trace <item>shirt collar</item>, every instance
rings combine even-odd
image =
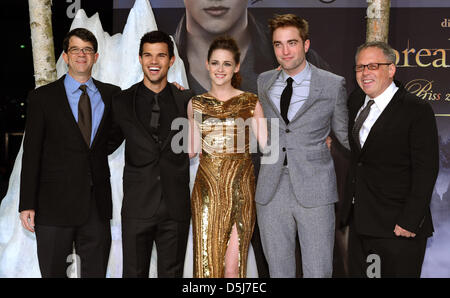
[[[292,78],[297,85],[302,83],[302,81],[303,81],[310,76],[311,72],[311,68],[308,62],[306,62],[305,68],[300,72],[294,76]],[[282,79],[284,83],[290,76],[283,70],[281,73],[281,79]]]
[[[381,112],[384,110],[391,100],[398,89],[398,88],[393,82],[383,91],[384,92],[375,98],[373,98],[374,102],[374,103]],[[367,102],[371,99],[367,94],[366,96],[364,106],[366,106]]]
[[[153,97],[156,93],[150,89],[146,86],[145,85],[143,81],[142,80],[140,84],[141,86],[141,90],[148,95],[152,96]],[[161,98],[161,96],[167,96],[165,95],[170,94],[170,84],[168,81],[166,85],[158,94]]]
[[[96,92],[98,90],[93,81],[92,77],[90,77],[88,81],[85,83],[83,83],[83,84],[74,79],[69,73],[67,73],[64,80],[65,85],[68,91],[73,94],[74,93],[78,91],[80,86],[82,85],[86,85],[88,90],[92,92]]]

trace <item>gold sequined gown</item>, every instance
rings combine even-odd
[[[193,98],[192,103],[195,121],[200,129],[202,146],[202,153],[191,198],[194,252],[194,277],[202,278],[209,277],[219,278],[224,277],[225,255],[231,234],[233,225],[236,224],[239,241],[239,277],[246,277],[246,271],[248,250],[253,231],[256,216],[254,199],[255,187],[254,169],[249,152],[249,142],[251,126],[251,120],[258,99],[255,94],[246,92],[222,102],[207,93]]]

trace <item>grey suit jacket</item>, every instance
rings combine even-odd
[[[269,97],[269,90],[281,71],[273,70],[262,73],[258,78],[258,94],[265,116],[268,120],[269,136],[269,150],[271,146],[279,147],[264,154],[266,157],[278,149],[278,157],[272,163],[266,163],[262,160],[255,197],[257,203],[264,205],[270,201],[277,190],[285,156],[287,154],[289,173],[294,192],[298,202],[305,207],[318,207],[338,201],[335,171],[333,161],[329,150],[326,145],[326,139],[332,129],[341,144],[349,148],[347,133],[348,129],[348,114],[346,102],[347,98],[344,78],[318,68],[310,64],[311,68],[311,81],[309,97],[287,126],[282,119],[280,112]],[[276,140],[276,134],[272,134],[271,130],[279,131],[279,140]],[[272,118],[279,118],[274,125]]]

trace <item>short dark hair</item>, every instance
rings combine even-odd
[[[174,55],[174,45],[172,40],[170,36],[166,33],[162,31],[155,30],[147,33],[142,36],[140,43],[139,56],[142,56],[143,51],[143,47],[145,43],[166,43],[168,47],[169,57],[171,59]]]
[[[84,28],[76,28],[67,33],[63,41],[63,52],[68,53],[69,42],[71,37],[75,36],[86,42],[90,42],[94,48],[94,52],[96,53],[98,49],[98,43],[96,38],[94,34],[90,31]]]
[[[309,39],[309,26],[308,22],[304,19],[293,14],[285,14],[283,15],[275,15],[274,18],[269,20],[269,26],[272,37],[274,32],[278,28],[291,26],[296,27],[299,31],[300,36],[304,42]]]

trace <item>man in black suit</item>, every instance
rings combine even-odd
[[[356,78],[360,88],[351,94],[348,101],[349,113],[349,137],[351,148],[351,163],[343,208],[342,225],[349,224],[349,272],[351,277],[420,277],[427,239],[434,232],[429,206],[439,167],[438,137],[434,114],[430,104],[407,92],[401,84],[393,81],[396,69],[394,52],[390,46],[381,42],[370,42],[359,46],[356,55]]]
[[[79,28],[68,32],[63,43],[63,57],[68,66],[68,73],[58,80],[30,92],[23,149],[19,211],[23,226],[31,232],[36,232],[37,248],[40,269],[43,277],[66,277],[67,266],[74,247],[80,264],[81,277],[105,277],[111,243],[110,220],[112,216],[112,206],[109,169],[107,157],[108,153],[107,149],[111,119],[110,109],[112,95],[121,90],[118,87],[100,82],[91,77],[92,68],[98,57],[96,38],[89,30]]]
[[[118,133],[114,132],[116,143],[120,143],[125,137],[125,165],[123,177],[122,233],[123,255],[123,277],[148,277],[153,241],[155,241],[158,255],[158,277],[182,277],[190,220],[189,163],[187,151],[179,153],[172,146],[173,137],[180,131],[172,130],[171,125],[174,119],[187,117],[187,103],[193,95],[190,91],[182,91],[167,82],[167,74],[175,59],[173,42],[166,33],[159,31],[152,31],[142,37],[140,45],[139,58],[144,74],[144,80],[115,96],[113,100],[113,114]]]

